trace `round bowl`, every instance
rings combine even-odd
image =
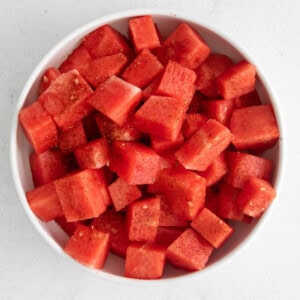
[[[186,16],[156,9],[144,10],[133,10],[120,12],[99,18],[77,29],[66,37],[50,50],[33,71],[24,87],[17,104],[12,124],[11,137],[11,164],[13,178],[18,195],[26,213],[36,229],[53,249],[63,257],[71,262],[77,264],[79,268],[83,269],[101,278],[128,284],[144,284],[148,285],[155,284],[175,283],[179,280],[202,276],[213,270],[215,270],[237,254],[257,233],[264,223],[278,199],[274,201],[270,208],[260,218],[255,220],[250,224],[240,223],[235,225],[235,234],[218,250],[213,253],[205,269],[198,272],[189,272],[169,266],[166,267],[163,277],[159,280],[152,281],[131,279],[123,277],[124,269],[124,260],[110,253],[103,270],[94,270],[86,267],[76,262],[63,251],[63,246],[69,238],[55,222],[44,223],[33,214],[26,200],[25,192],[33,188],[28,157],[32,149],[25,137],[18,121],[18,113],[22,107],[27,106],[36,100],[38,88],[43,72],[50,66],[58,66],[66,57],[80,42],[82,37],[101,25],[109,24],[127,36],[128,20],[133,17],[141,15],[151,15],[161,31],[163,36],[167,36],[182,22],[187,22],[201,35],[214,52],[226,54],[236,62],[243,59],[253,63],[257,68],[257,90],[263,102],[272,104],[274,109],[280,131],[281,138],[275,147],[265,153],[266,157],[272,159],[275,164],[272,181],[278,195],[283,169],[283,133],[282,124],[279,113],[278,104],[273,91],[263,74],[260,68],[245,50],[241,48],[238,42],[233,41],[218,29],[214,28],[210,25],[204,24],[196,17]]]

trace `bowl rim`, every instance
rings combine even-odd
[[[144,9],[135,9],[123,10],[102,16],[86,23],[77,28],[63,38],[54,46],[49,50],[34,68],[22,89],[17,102],[11,124],[10,139],[10,163],[13,182],[19,199],[28,217],[35,228],[52,249],[55,249],[58,254],[88,273],[95,275],[100,278],[112,282],[129,285],[142,286],[152,286],[166,284],[175,284],[184,280],[199,278],[221,267],[234,257],[241,253],[250,243],[253,239],[263,227],[270,215],[273,208],[278,201],[273,201],[269,208],[260,218],[247,238],[241,242],[241,244],[217,262],[201,270],[171,278],[162,278],[158,280],[148,280],[134,279],[112,274],[98,270],[91,269],[79,263],[66,254],[63,250],[44,230],[36,217],[29,208],[21,182],[16,162],[17,150],[16,135],[18,127],[18,114],[23,105],[27,95],[40,72],[45,69],[47,62],[65,45],[81,37],[99,26],[121,19],[145,15],[149,15],[161,17],[172,17],[185,22],[198,24],[202,27],[214,33],[222,38],[236,49],[250,62],[255,63],[250,54],[237,42],[228,35],[225,30],[219,28],[208,22],[200,20],[196,15],[155,8],[148,8]],[[277,174],[274,184],[277,194],[276,199],[280,198],[279,197],[283,179],[285,155],[285,149],[283,141],[285,136],[285,131],[281,117],[280,110],[275,90],[265,76],[260,66],[256,66],[258,75],[272,101],[272,105],[280,132],[277,169]]]

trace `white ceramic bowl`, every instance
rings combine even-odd
[[[204,276],[209,271],[214,270],[234,256],[256,235],[258,230],[262,227],[274,204],[279,200],[277,196],[272,205],[260,219],[254,221],[250,224],[240,223],[235,228],[235,234],[218,250],[214,252],[204,270],[197,272],[188,272],[168,266],[165,271],[162,279],[153,281],[131,279],[123,277],[124,267],[124,260],[114,255],[110,254],[103,270],[92,270],[76,262],[63,252],[62,248],[68,237],[55,222],[43,223],[34,215],[30,209],[25,196],[25,192],[33,188],[28,156],[32,149],[28,143],[18,122],[18,113],[21,108],[28,105],[36,100],[39,83],[43,73],[49,66],[58,66],[66,57],[80,42],[81,38],[94,29],[105,24],[109,24],[126,35],[128,26],[128,20],[132,17],[142,15],[152,15],[164,37],[169,34],[183,21],[188,23],[201,34],[213,51],[228,55],[235,61],[244,59],[256,65],[258,74],[257,89],[262,100],[267,103],[272,103],[280,130],[281,138],[276,146],[272,150],[267,152],[266,156],[274,160],[275,164],[273,183],[278,193],[283,169],[283,135],[282,124],[279,113],[278,104],[272,89],[263,75],[259,65],[240,47],[238,42],[230,40],[224,33],[217,29],[202,23],[197,17],[186,16],[160,10],[144,10],[133,10],[120,12],[102,17],[77,29],[66,37],[50,50],[34,70],[26,83],[18,101],[12,125],[11,138],[11,162],[13,178],[20,200],[30,220],[38,231],[53,249],[66,259],[77,264],[81,268],[90,272],[101,278],[128,284],[163,284],[197,276]]]

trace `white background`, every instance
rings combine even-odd
[[[164,1],[104,0],[76,1],[72,0],[58,1],[0,1],[0,160],[0,299],[177,299],[300,299],[300,185],[299,181],[300,161],[299,113],[300,107],[300,1],[294,0],[238,1],[220,0],[208,1],[190,0]],[[192,13],[205,22],[223,30],[228,35],[239,42],[256,60],[274,88],[278,97],[286,134],[283,138],[286,146],[286,163],[282,187],[271,214],[261,231],[239,255],[216,271],[208,273],[206,277],[185,281],[181,284],[151,288],[121,285],[99,279],[64,260],[53,251],[40,236],[31,224],[17,198],[10,173],[9,160],[9,140],[11,120],[18,96],[29,75],[42,57],[63,37],[78,27],[103,15],[125,9],[150,7],[171,9],[176,12]]]

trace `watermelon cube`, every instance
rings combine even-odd
[[[191,69],[195,69],[207,58],[211,51],[210,49],[201,36],[190,26],[185,23],[181,23],[169,37],[163,42],[163,46],[168,60],[175,61],[186,67]]]
[[[130,278],[145,279],[157,279],[161,277],[163,273],[165,262],[166,255],[165,252],[165,248],[160,245],[153,243],[140,243],[134,242],[129,245],[127,250],[125,264],[125,276]]]
[[[160,40],[153,20],[151,16],[147,15],[138,17],[134,18],[129,19],[129,35],[131,39],[134,46],[136,52],[140,52],[144,49],[152,49],[157,47],[160,46]]]
[[[269,182],[259,178],[255,177],[251,177],[245,184],[237,199],[238,205],[243,212],[247,215],[255,218],[260,217],[263,213],[269,206],[275,197],[276,196],[276,192]]]
[[[142,90],[143,100],[146,101],[151,95],[155,95],[155,93],[159,84],[161,80],[161,75],[163,74],[160,74],[154,79]]]
[[[106,56],[113,55],[118,53],[122,53],[130,59],[133,55],[133,51],[130,46],[128,41],[125,36],[124,36],[112,27],[109,25],[104,25],[91,32],[86,36],[84,37],[83,41],[83,45],[89,52],[93,58],[101,57]]]
[[[64,216],[60,216],[60,217],[55,218],[55,222],[66,232],[68,236],[72,236],[74,233],[78,225],[78,224],[82,223],[79,221],[71,222],[67,222],[66,218]]]
[[[200,103],[201,105],[202,100],[208,100],[208,98],[199,92],[200,91],[195,90],[193,97],[190,103],[188,108],[187,113],[199,113],[200,111]]]
[[[229,57],[225,55],[213,53],[208,56],[205,61],[201,63],[199,67],[196,71],[197,77],[195,84],[197,89],[206,96],[210,98],[217,98],[218,94],[216,79],[219,75],[228,69],[233,63]]]
[[[135,108],[139,103],[142,97],[141,89],[127,82],[122,79],[115,76],[112,76],[98,86],[93,95],[88,99],[88,103],[105,115],[120,126],[124,125],[129,115]]]
[[[64,176],[72,170],[72,166],[71,166],[69,157],[58,150],[50,150],[39,154],[34,152],[30,154],[29,161],[30,159],[30,164],[32,176],[35,187],[46,184],[50,183],[55,180],[59,178]]]
[[[19,119],[22,125],[25,134],[28,140],[34,149],[37,153],[41,153],[53,147],[57,144],[58,138],[58,134],[56,126],[50,115],[48,113],[39,102],[36,102],[21,110],[19,114]]]
[[[257,90],[255,90],[251,92],[243,95],[239,97],[234,98],[235,106],[237,108],[261,105],[262,103],[259,95],[258,94]]]
[[[256,73],[256,67],[253,65],[245,61],[241,61],[233,65],[228,68],[217,77],[217,85],[218,93],[225,99],[232,99],[248,93],[254,91],[255,87]]]
[[[120,126],[102,114],[98,113],[97,113],[95,117],[96,123],[99,130],[102,136],[106,139],[108,143],[111,143],[115,141],[123,141],[127,142],[134,141],[138,141],[142,138],[142,134],[134,125],[134,113],[130,114],[125,122],[122,126]]]
[[[151,96],[136,113],[134,121],[135,126],[140,130],[153,136],[159,138],[166,140],[175,141],[178,137],[180,131],[184,120],[186,108],[185,105],[181,99],[172,97],[156,96]]]
[[[130,241],[144,241],[153,242],[156,237],[160,214],[160,198],[156,197],[151,197],[149,198],[145,198],[141,200],[133,202],[128,207],[126,213],[126,221],[128,237]]]
[[[127,67],[123,73],[122,76],[126,81],[138,87],[143,88],[149,84],[159,73],[161,73],[164,68],[162,64],[159,61],[148,49],[144,49]]]
[[[227,173],[228,169],[227,163],[226,156],[224,152],[221,152],[206,170],[202,171],[197,171],[197,175],[198,174],[206,180],[206,186],[208,187],[213,185],[223,178],[223,176]]]
[[[81,73],[85,79],[93,88],[97,88],[100,84],[113,75],[119,75],[122,71],[128,62],[128,58],[122,53],[118,53],[113,55],[100,57],[92,60],[82,67]]]
[[[85,144],[87,141],[83,123],[84,122],[80,121],[76,123],[75,123],[72,127],[66,130],[62,131],[59,132],[59,137],[58,142],[60,150],[64,153],[68,153],[73,152],[76,148],[81,146]]]
[[[155,243],[159,244],[165,247],[166,249],[172,243],[183,233],[184,229],[185,228],[167,227],[158,227]]]
[[[199,234],[191,228],[187,228],[172,244],[170,244],[166,251],[166,256],[169,261],[177,267],[183,268],[187,270],[194,271],[200,270],[204,268],[208,260],[214,249],[214,247]]]
[[[120,177],[108,186],[108,189],[114,206],[117,212],[118,211],[119,211],[126,207],[127,205],[136,200],[142,196],[142,194],[139,188],[135,185],[130,185]]]
[[[232,139],[232,135],[229,129],[223,125],[219,122],[213,119],[209,119],[201,128],[194,133],[191,137],[175,154],[180,163],[187,169],[200,171],[204,171],[220,154],[223,151],[228,147]]]
[[[171,211],[175,214],[186,220],[192,220],[196,215],[200,209],[204,207],[205,196],[206,186],[205,179],[193,172],[182,168],[167,168],[169,169],[164,169],[159,172],[155,181],[152,188],[156,193],[164,195],[167,201]]]
[[[241,190],[223,182],[220,186],[219,189],[219,198],[218,215],[223,218],[228,219],[234,220],[241,221],[244,219],[244,214],[238,205],[237,199],[239,194]]]
[[[82,119],[83,124],[86,137],[87,141],[91,141],[92,140],[100,137],[100,133],[97,126],[96,117],[97,112],[96,111],[92,111],[91,113],[86,116]]]
[[[60,179],[55,181],[55,185],[57,194],[67,221],[70,222],[84,220],[97,217],[106,210],[106,204],[108,191],[107,190],[107,186],[102,175],[97,170],[87,169],[73,174],[70,174]]]
[[[88,50],[81,44],[79,46],[75,48],[71,54],[62,62],[59,68],[59,72],[65,73],[74,69],[78,70],[81,73],[83,67],[88,63],[89,63],[92,58]]]
[[[187,139],[189,138],[208,120],[207,116],[203,115],[205,114],[195,113],[187,113],[183,124],[182,129],[183,136]]]
[[[50,85],[52,82],[53,81],[60,75],[60,71],[57,69],[53,67],[49,67],[44,73],[41,80],[39,87],[39,95],[43,93]]]
[[[187,108],[191,101],[193,97],[195,90],[194,84],[196,79],[196,75],[194,71],[180,64],[173,61],[169,61],[165,68],[158,86],[156,89],[155,94],[173,97],[176,97],[182,100],[185,104]]]
[[[218,248],[227,240],[234,230],[226,223],[220,218],[208,209],[204,207],[193,220],[191,223],[191,227],[195,229],[199,233],[210,243],[216,248]]]
[[[74,233],[70,238],[63,250],[73,258],[82,264],[94,269],[101,269],[103,268],[108,255],[109,249],[109,234],[94,229],[94,228],[79,224],[76,229]]]
[[[206,192],[205,203],[205,207],[207,208],[215,214],[219,216],[219,190],[218,186],[210,186],[212,187],[207,187]]]
[[[212,118],[215,119],[224,125],[228,127],[234,107],[235,103],[234,104],[234,99],[218,99],[214,100],[204,100],[199,103],[199,112],[206,115],[208,118]]]
[[[273,147],[278,140],[279,136],[279,131],[273,111],[272,107],[269,103],[264,105],[261,105],[241,108],[233,110],[232,115],[230,122],[230,128],[233,134],[233,138],[232,142],[238,150],[246,150],[257,149],[264,150]]]
[[[92,111],[92,107],[86,103],[86,99],[94,92],[77,70],[72,70],[62,74],[55,79],[44,93],[39,96],[38,100],[53,118],[58,127],[62,129],[67,129],[71,127],[89,113]]]
[[[108,150],[109,152],[107,141],[103,138],[99,138],[94,140],[93,140],[77,148],[74,152],[78,165],[83,169],[99,169],[106,165],[108,165]]]
[[[242,188],[247,180],[253,176],[269,181],[270,180],[273,167],[273,161],[265,158],[256,156],[251,154],[244,153],[236,151],[228,151],[226,154],[228,165],[228,172],[224,178],[225,182],[237,188]]]
[[[109,246],[111,251],[119,256],[124,257],[126,256],[126,252],[127,248],[130,243],[127,235],[126,228],[126,222],[125,218],[122,214],[118,213],[113,209],[109,208],[103,213],[98,217],[94,219],[91,223],[91,227],[102,232],[109,233],[110,236],[109,241]]]
[[[180,131],[176,139],[177,140],[172,141],[159,138],[154,136],[150,136],[150,139],[151,147],[155,152],[159,154],[169,152],[173,152],[177,150],[182,146],[184,142],[184,138],[182,133]]]
[[[141,143],[133,142],[119,142],[117,141],[112,144],[111,150],[109,154],[109,159],[110,163],[109,166],[111,170],[115,172],[129,184],[132,185],[151,184],[155,179],[158,170],[160,159],[159,155],[155,153],[152,149]]]
[[[159,226],[170,227],[184,227],[188,226],[188,221],[181,216],[178,215],[173,212],[167,199],[163,195],[159,195],[161,201],[160,204],[160,209]]]
[[[56,192],[54,183],[50,183],[45,185],[38,187],[30,191],[26,192],[26,197],[29,205],[32,211],[42,220],[46,222],[51,221],[58,217],[63,216],[63,212]]]

